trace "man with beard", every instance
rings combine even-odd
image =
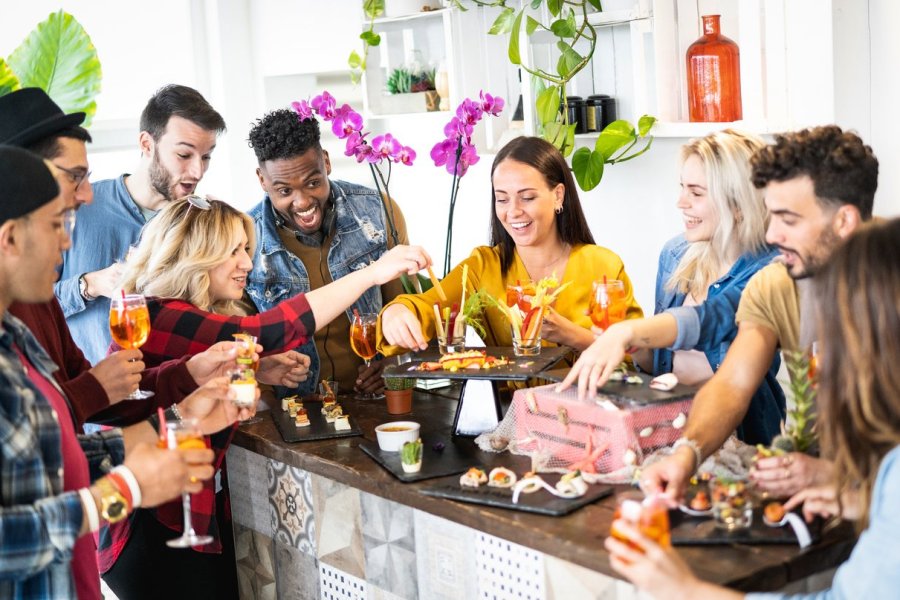
[[[856,135],[831,125],[776,136],[776,142],[760,150],[753,158],[753,183],[765,191],[765,201],[771,218],[766,241],[780,248],[781,260],[762,269],[747,283],[737,311],[738,333],[719,369],[695,396],[683,437],[675,444],[674,454],[644,469],[641,476],[641,486],[647,494],[663,492],[673,500],[681,501],[687,482],[706,458],[720,448],[742,419],[778,348],[787,351],[809,350],[815,340],[810,281],[842,241],[872,216],[872,206],[877,185],[878,163],[870,148]],[[760,488],[776,497],[786,497],[808,487],[830,481],[831,463],[795,451],[785,455],[759,459],[750,474]]]
[[[248,140],[258,159],[256,174],[266,197],[249,212],[255,223],[256,244],[252,270],[248,276],[246,291],[258,309],[263,311],[294,295],[324,286],[376,260],[395,244],[409,244],[403,215],[393,199],[384,202],[376,190],[348,182],[330,179],[331,165],[328,153],[321,147],[318,121],[314,118],[300,119],[294,111],[283,108],[264,115],[251,129]],[[279,395],[311,393],[321,378],[339,381],[340,389],[373,392],[383,390],[382,361],[374,360],[368,368],[348,345],[351,312],[378,313],[383,305],[403,292],[401,284],[396,280],[379,287],[372,287],[356,300],[345,318],[337,318],[296,351],[310,357],[309,378],[293,390],[277,390]]]
[[[137,169],[132,174],[126,173],[117,178],[93,183],[93,203],[80,209],[73,237],[73,247],[65,253],[61,276],[55,290],[76,342],[91,363],[96,364],[106,355],[111,340],[108,323],[109,298],[116,286],[121,272],[121,261],[126,258],[129,247],[138,240],[142,226],[170,201],[193,193],[206,171],[219,134],[225,131],[225,122],[197,90],[174,84],[163,87],[151,97],[140,118],[139,146],[141,155]]]

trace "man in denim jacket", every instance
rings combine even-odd
[[[339,180],[330,180],[331,166],[328,154],[320,145],[319,125],[315,118],[300,120],[294,111],[283,109],[266,114],[250,131],[249,142],[258,160],[257,175],[266,197],[249,212],[255,223],[257,241],[246,290],[259,311],[263,311],[296,294],[320,287],[368,265],[396,244],[408,244],[408,238],[402,213],[393,200],[384,202],[376,190]],[[337,319],[317,333],[314,339],[296,350],[310,357],[310,376],[291,393],[311,393],[320,379],[329,378],[339,382],[341,388],[369,392],[380,391],[383,387],[380,361],[375,360],[367,370],[362,360],[352,353],[349,342],[350,320],[354,310],[360,313],[378,313],[384,304],[403,291],[398,280],[378,288],[374,287],[365,292],[347,312],[347,319]],[[289,393],[281,387],[278,396]]]

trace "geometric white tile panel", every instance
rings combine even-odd
[[[476,562],[473,550],[475,540],[476,530],[416,509],[414,515],[416,556],[418,577],[418,594],[421,599],[441,600],[474,599],[477,595],[477,587],[474,575]]]
[[[376,586],[371,583],[367,583],[367,591],[366,600],[414,600],[414,598],[406,598],[391,593]]]
[[[320,589],[320,598],[324,600],[366,600],[366,581],[345,572],[320,562],[319,567]]]
[[[544,563],[542,553],[499,538],[479,532],[475,535],[476,573],[475,578],[478,583],[478,597],[485,600],[543,600],[545,596]]]

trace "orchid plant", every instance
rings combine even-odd
[[[389,133],[375,136],[369,141],[370,132],[364,131],[362,116],[345,103],[339,107],[336,100],[327,90],[309,100],[292,101],[291,107],[301,121],[317,116],[330,124],[333,134],[339,139],[346,140],[344,155],[355,157],[358,163],[367,163],[372,173],[376,188],[384,205],[390,233],[394,246],[399,243],[397,232],[394,224],[393,205],[389,200],[389,185],[393,163],[412,166],[417,154],[413,148],[403,145]],[[406,279],[403,286],[409,288],[409,283]]]
[[[444,256],[443,275],[446,276],[451,266],[452,235],[454,211],[461,180],[470,166],[476,164],[480,158],[472,141],[473,128],[485,115],[498,116],[502,112],[505,103],[503,99],[481,91],[478,100],[466,98],[457,108],[455,114],[443,129],[445,138],[433,147],[430,154],[435,166],[444,166],[453,177],[451,188],[450,203]]]

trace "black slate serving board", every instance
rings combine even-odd
[[[417,473],[405,473],[402,468],[399,452],[383,452],[375,441],[365,440],[359,443],[359,448],[398,479],[404,482],[412,482],[463,473],[473,466],[489,463],[497,459],[498,455],[482,452],[475,444],[473,440],[450,435],[446,433],[422,432],[421,437],[423,444],[423,458],[421,470]],[[438,442],[444,443],[444,450],[435,450],[433,445]]]
[[[732,532],[716,528],[713,517],[692,517],[679,510],[669,511],[672,545],[715,545],[740,544],[798,544],[792,527],[788,525],[778,528],[766,526],[763,520],[762,509],[754,509],[752,526],[748,529]],[[813,543],[819,542],[821,535],[821,520],[817,519],[807,524]]]
[[[425,495],[476,504],[553,516],[563,516],[612,494],[613,488],[600,484],[590,485],[585,495],[571,499],[559,498],[542,489],[530,494],[520,494],[518,504],[512,504],[513,488],[502,488],[490,487],[484,484],[476,488],[462,488],[459,483],[459,477],[449,477],[419,490]],[[540,475],[549,485],[555,485],[562,474],[544,473]]]
[[[422,379],[444,378],[453,379],[514,380],[526,380],[555,364],[572,350],[565,347],[543,347],[539,355],[531,357],[514,357],[512,347],[487,347],[485,348],[470,348],[474,350],[485,350],[489,356],[509,358],[510,364],[488,369],[464,369],[457,371],[442,370],[432,371],[420,371],[417,367],[424,362],[437,361],[440,357],[439,353],[432,349],[416,354],[412,361],[398,365],[389,365],[384,368],[383,378],[411,377]]]
[[[328,423],[321,412],[322,402],[305,400],[302,402],[309,413],[310,427],[296,427],[295,420],[287,411],[283,411],[277,406],[270,411],[277,427],[285,442],[294,442],[309,441],[357,436],[363,435],[352,414],[349,418],[350,430],[336,430],[333,423]]]
[[[637,374],[643,381],[642,385],[630,384],[623,382],[608,382],[598,390],[598,397],[606,397],[621,406],[634,405],[642,405],[673,402],[693,398],[699,387],[678,384],[670,391],[655,390],[649,387],[649,383],[653,376],[642,374]],[[544,371],[540,376],[551,381],[562,381],[568,373],[569,368]]]

